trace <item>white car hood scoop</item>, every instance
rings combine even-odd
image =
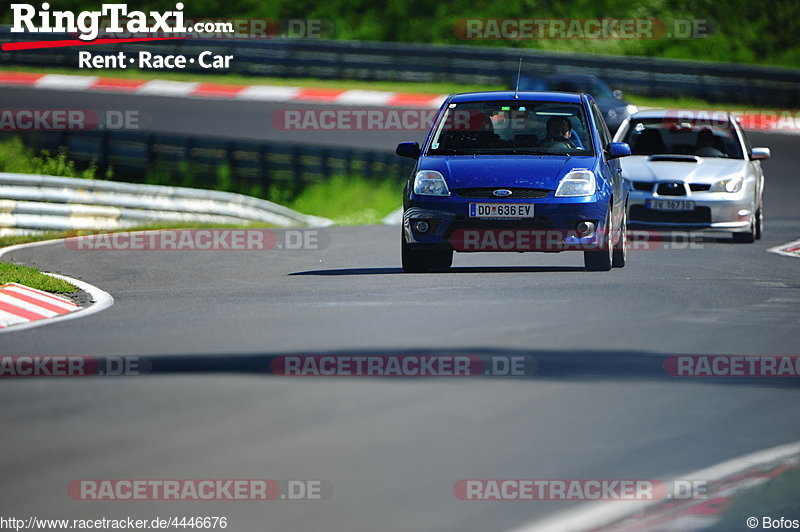
[[[655,162],[675,162],[698,163],[700,159],[696,156],[690,155],[677,155],[674,154],[670,155],[651,155],[648,159],[648,161]]]

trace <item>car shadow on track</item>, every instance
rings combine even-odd
[[[587,271],[582,267],[556,266],[480,266],[460,267],[456,266],[451,268],[444,272],[437,272],[439,273],[548,273],[571,272],[582,272]],[[342,276],[375,275],[405,274],[402,268],[345,268],[343,269],[311,270],[290,273],[287,275],[294,276],[312,275],[321,276]]]
[[[417,348],[391,349],[387,348],[273,353],[223,353],[112,357],[116,360],[136,358],[139,375],[212,374],[253,374],[286,378],[299,377],[371,378],[463,381],[478,378],[595,382],[606,381],[667,382],[677,384],[693,384],[742,385],[776,387],[799,387],[800,381],[797,377],[742,377],[720,376],[696,376],[676,375],[680,357],[685,358],[705,355],[675,355],[639,350],[548,350],[475,347],[471,348]],[[459,373],[407,374],[406,368],[432,367],[469,369]],[[381,368],[377,373],[368,374],[368,367]],[[98,356],[99,367],[108,367]],[[443,366],[431,359],[442,358]],[[362,370],[355,371],[359,358]],[[408,367],[403,360],[413,358]],[[394,373],[386,370],[393,367]]]

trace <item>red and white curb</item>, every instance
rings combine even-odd
[[[69,299],[51,294],[47,292],[16,283],[7,283],[0,286],[0,329],[15,325],[63,315],[78,310],[80,307]]]
[[[189,82],[162,80],[142,80],[83,75],[45,74],[8,71],[0,73],[0,86],[21,86],[29,88],[113,93],[224,100],[282,102],[299,102],[315,104],[330,104],[343,106],[421,108],[438,109],[447,96],[426,94],[354,89],[349,90],[305,87],[261,85],[244,85],[202,82]],[[800,133],[800,111],[773,112],[765,111],[742,111],[742,122],[746,130],[779,133]]]
[[[708,492],[708,499],[643,501],[614,501],[593,503],[581,508],[567,510],[552,517],[525,525],[510,532],[558,532],[567,530],[577,532],[593,530],[655,532],[698,530],[718,522],[725,510],[729,507],[731,498],[745,490],[762,483],[788,469],[795,468],[800,454],[800,441],[760,451],[718,464],[706,469],[683,475],[676,478],[702,480],[710,485],[720,485],[720,490]]]
[[[110,294],[86,282],[62,275],[44,272],[46,275],[63,280],[74,285],[89,295],[92,303],[87,307],[80,307],[68,299],[15,283],[0,285],[0,334],[19,331],[48,324],[86,316],[99,312],[113,305],[114,299]],[[15,245],[0,249],[0,259],[7,253],[25,248],[56,244],[63,244],[63,239],[59,239]]]
[[[253,101],[294,102],[385,107],[438,108],[447,96],[426,94],[365,90],[351,90],[286,86],[246,85],[155,80],[141,80],[78,75],[44,74],[17,72],[0,72],[0,86],[19,86],[41,89],[84,91],[193,98]]]
[[[800,258],[800,239],[792,242],[771,248],[768,249],[769,252],[791,257]]]

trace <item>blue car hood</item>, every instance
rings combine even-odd
[[[420,162],[418,170],[436,170],[443,174],[450,189],[481,187],[523,187],[555,190],[565,174],[574,169],[594,169],[596,158],[592,156],[543,156],[521,155],[499,155],[495,156],[481,155],[476,157],[459,155],[460,156],[426,156]]]

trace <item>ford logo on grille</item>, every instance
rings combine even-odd
[[[506,197],[512,195],[512,191],[507,189],[498,189],[493,191],[493,195],[495,196],[502,197]]]

